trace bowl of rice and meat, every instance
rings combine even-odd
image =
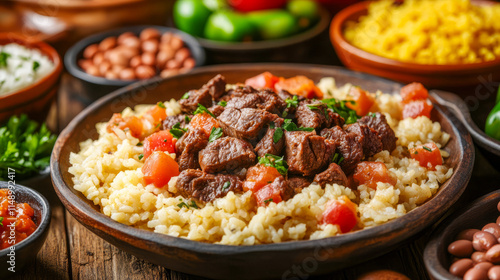
[[[319,263],[313,274],[320,274],[354,264],[381,254],[434,222],[458,199],[470,177],[474,155],[470,137],[460,123],[451,122],[446,112],[430,103],[427,91],[421,84],[415,83],[405,86],[374,77],[337,68],[289,64],[243,64],[207,67],[174,78],[158,79],[120,90],[99,100],[75,118],[59,137],[52,156],[51,171],[56,191],[68,210],[81,222],[98,235],[129,252],[172,269],[214,278],[230,278],[231,272],[241,271],[246,278],[259,277],[269,278],[290,273],[291,265],[312,257]],[[264,265],[272,261],[274,265],[267,270],[255,270],[244,264],[251,263]]]
[[[383,0],[379,1],[364,1],[348,7],[335,16],[330,27],[330,39],[340,59],[347,67],[405,83],[418,81],[429,87],[448,88],[458,88],[466,86],[475,86],[479,83],[478,76],[490,77],[494,81],[500,80],[500,25],[495,17],[500,11],[500,4],[492,1],[470,0],[455,1],[451,0],[436,1],[430,0],[410,0],[402,1]]]
[[[31,42],[19,37],[15,36],[10,33],[0,33],[0,121],[5,120],[11,116],[17,114],[26,113],[35,118],[43,119],[48,112],[49,107],[56,95],[60,77],[62,70],[62,65],[60,57],[55,49],[43,42]]]

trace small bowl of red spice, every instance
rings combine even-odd
[[[46,239],[51,216],[50,206],[46,198],[36,191],[26,187],[15,184],[15,169],[9,170],[12,180],[6,182],[0,181],[0,278],[4,279],[13,275],[20,271],[22,267],[34,259],[44,243]]]

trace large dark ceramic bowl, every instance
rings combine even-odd
[[[500,171],[500,141],[491,137],[484,132],[484,129],[487,116],[495,104],[495,99],[496,95],[492,93],[489,97],[480,99],[473,96],[466,97],[467,103],[460,97],[452,93],[440,91],[435,91],[433,95],[435,101],[449,108],[459,119],[465,126],[471,135],[474,141],[484,157],[488,160],[493,167]],[[477,96],[484,96],[482,94]]]
[[[51,216],[51,210],[47,199],[37,192],[29,188],[19,185],[11,185],[15,195],[17,203],[27,203],[34,209],[34,221],[38,228],[29,236],[24,240],[15,245],[14,256],[12,260],[12,251],[8,248],[0,250],[0,279],[4,279],[11,276],[15,275],[16,272],[20,272],[25,265],[34,259],[44,243],[47,237]],[[4,189],[9,187],[9,183],[7,182],[0,181],[0,189]],[[6,262],[13,260],[15,265],[14,272],[8,270],[11,264]]]
[[[423,257],[425,265],[432,278],[436,280],[461,280],[447,271],[452,263],[452,257],[447,251],[448,245],[453,242],[460,231],[471,228],[480,229],[488,223],[495,222],[500,213],[497,211],[497,205],[500,200],[500,189],[479,198],[459,212],[454,214],[446,219],[436,230],[432,235],[431,239],[425,248]]]
[[[68,172],[70,152],[79,152],[79,143],[89,138],[96,139],[98,135],[95,129],[95,123],[108,121],[114,112],[119,112],[129,106],[144,103],[154,104],[159,100],[166,100],[170,98],[179,98],[189,89],[198,88],[217,74],[223,74],[229,83],[241,82],[264,71],[269,71],[276,75],[287,77],[298,75],[305,75],[317,82],[323,77],[334,77],[338,86],[349,82],[371,91],[379,89],[388,93],[399,93],[400,84],[364,74],[352,72],[338,67],[334,67],[292,64],[240,64],[207,67],[198,69],[190,73],[166,79],[156,79],[146,83],[137,84],[119,90],[99,100],[79,114],[61,133],[55,146],[51,160],[52,179],[58,196],[71,214],[90,230],[116,246],[139,257],[169,268],[187,273],[219,279],[240,279],[275,278],[291,279],[298,276],[295,268],[299,267],[299,273],[314,274],[322,274],[358,263],[385,253],[415,234],[437,221],[440,217],[459,197],[464,190],[470,177],[474,158],[473,144],[467,131],[459,122],[453,122],[447,111],[436,106],[432,118],[441,123],[443,129],[451,135],[451,139],[445,148],[452,155],[444,162],[455,170],[453,176],[443,184],[437,194],[422,206],[397,219],[380,226],[325,239],[250,246],[233,246],[210,244],[173,237],[135,228],[118,223],[106,216],[80,193],[73,189],[72,175]]]

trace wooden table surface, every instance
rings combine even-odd
[[[14,279],[147,279],[205,279],[200,277],[185,274],[167,269],[137,258],[113,246],[88,230],[73,218],[63,207],[54,192],[51,183],[47,182],[45,186],[40,186],[52,205],[52,220],[47,240],[33,263],[15,275]],[[359,275],[373,270],[386,269],[397,271],[406,275],[411,279],[429,279],[424,266],[422,256],[424,247],[434,226],[420,233],[400,246],[380,257],[328,275],[313,277],[308,279],[356,279]],[[49,125],[56,130],[60,130],[65,127],[70,120],[91,102],[83,93],[84,89],[77,79],[66,73],[62,76],[61,86],[57,100],[50,112],[48,119]],[[473,177],[465,193],[450,212],[480,196],[500,187],[500,173],[496,172],[476,151],[476,161]],[[323,43],[313,56],[309,57],[301,62],[340,65],[330,45]]]

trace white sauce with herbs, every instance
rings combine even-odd
[[[29,49],[21,45],[12,42],[11,44],[0,46],[0,96],[15,92],[32,84],[51,73],[54,68],[53,62],[46,56],[37,50]]]

